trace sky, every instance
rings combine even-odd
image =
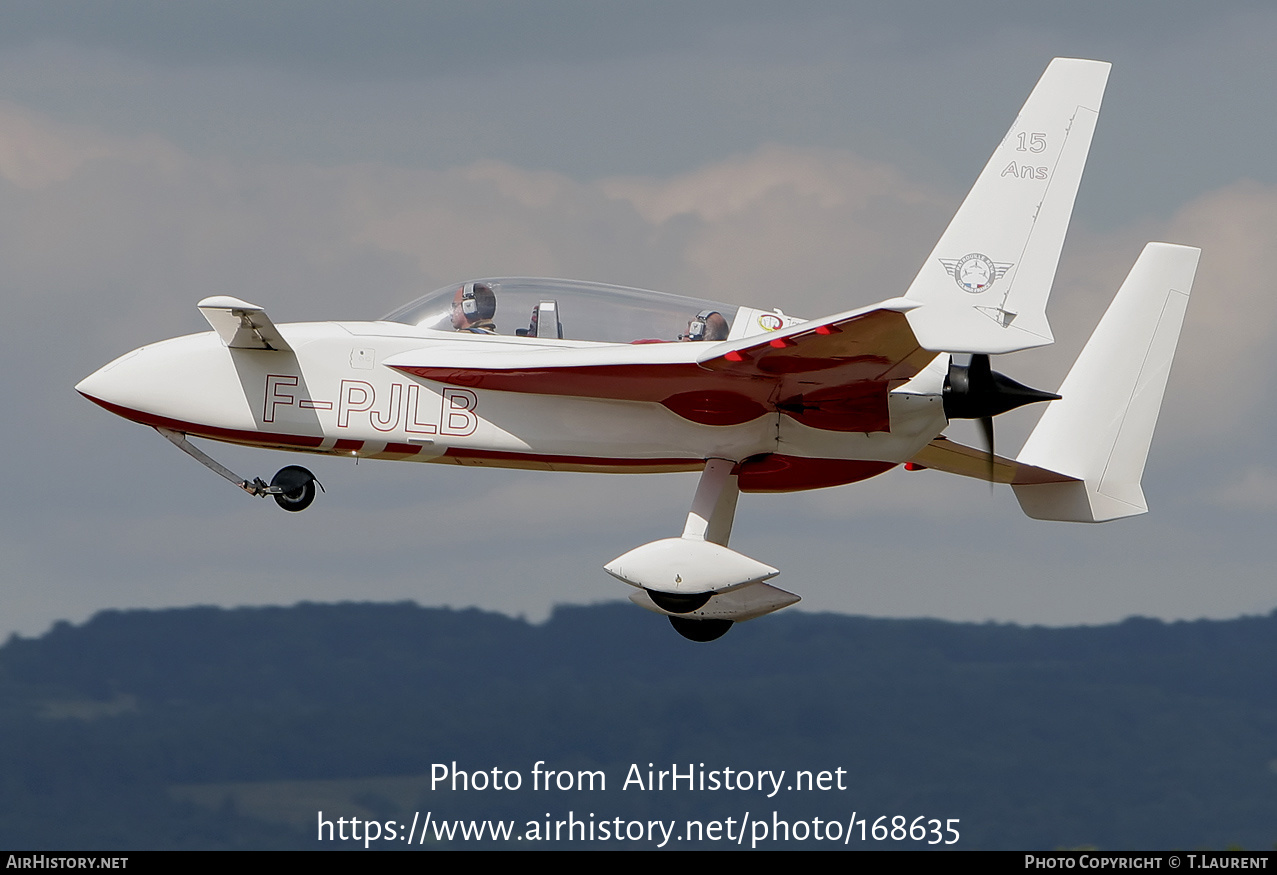
[[[1099,58],[1114,65],[1050,307],[1056,346],[1003,357],[996,367],[1030,385],[1054,389],[1147,240],[1199,245],[1204,253],[1144,482],[1150,514],[1097,527],[1026,520],[1008,490],[933,472],[892,472],[864,483],[803,494],[742,496],[731,546],[783,570],[776,583],[805,597],[798,610],[1053,625],[1114,622],[1132,614],[1172,619],[1267,613],[1277,607],[1272,523],[1277,505],[1277,465],[1265,449],[1277,429],[1271,253],[1277,243],[1277,114],[1273,113],[1277,11],[1262,3],[642,2],[101,2],[0,4],[0,300],[4,301],[6,445],[0,545],[0,633],[38,634],[60,618],[78,622],[105,608],[409,599],[428,605],[477,606],[539,620],[557,605],[627,597],[600,566],[636,545],[679,533],[696,484],[694,475],[570,475],[332,459],[203,444],[223,464],[254,477],[297,462],[313,469],[328,491],[302,515],[244,496],[145,428],[111,416],[72,391],[77,381],[123,352],[161,338],[207,330],[194,304],[206,295],[231,294],[265,306],[277,322],[374,318],[432,289],[473,276],[555,275],[713,298],[815,317],[901,295],[1052,56]],[[998,449],[1012,455],[1037,419],[1032,408],[999,417]],[[959,422],[950,433],[974,442],[974,430]]]

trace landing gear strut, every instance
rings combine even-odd
[[[181,450],[194,458],[206,467],[251,495],[261,497],[271,495],[280,507],[287,511],[298,512],[309,507],[316,497],[316,487],[323,488],[308,469],[300,466],[287,466],[276,473],[268,486],[261,478],[255,478],[251,481],[240,477],[214,460],[188,441],[185,434],[157,426],[157,431]]]

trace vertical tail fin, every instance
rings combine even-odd
[[[1001,353],[1047,345],[1053,341],[1045,310],[1111,66],[1106,62],[1057,58],[1051,62],[905,296],[926,305],[908,314],[909,323],[922,346],[930,350],[969,353]]]
[[[1014,486],[1014,490],[1025,514],[1038,519],[1098,522],[1145,513],[1147,508],[1140,483],[1200,255],[1200,249],[1163,243],[1148,243],[1059,390],[1063,399],[1051,402],[1016,460],[1078,478],[1081,482]]]

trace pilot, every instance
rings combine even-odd
[[[729,327],[727,320],[717,311],[708,309],[700,311],[695,318],[688,323],[687,333],[679,338],[683,341],[719,341],[728,339]]]
[[[492,321],[496,310],[496,297],[493,289],[489,284],[480,282],[464,283],[454,295],[451,314],[451,322],[456,331],[493,335],[497,333],[495,325]]]

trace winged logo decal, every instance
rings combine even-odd
[[[970,253],[959,259],[939,259],[946,270],[954,279],[958,286],[969,293],[976,294],[986,291],[998,279],[1002,278],[1015,263],[994,262],[982,253]]]

